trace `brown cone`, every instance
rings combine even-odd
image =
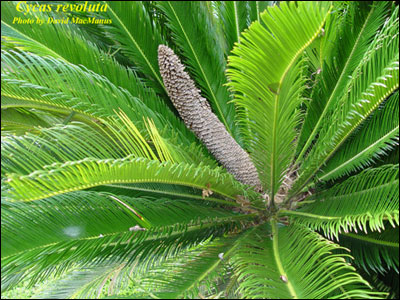
[[[161,44],[158,49],[158,59],[160,71],[164,83],[169,96],[187,127],[191,129],[213,155],[238,181],[255,187],[261,191],[261,186],[256,169],[247,152],[244,151],[228,132],[222,123],[212,111],[206,99],[201,96],[200,91],[189,76],[179,59],[170,48]]]

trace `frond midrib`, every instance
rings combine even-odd
[[[359,235],[351,233],[342,233],[341,235],[355,239],[383,246],[395,248],[399,248],[399,243],[386,241],[374,239],[370,237],[364,236]]]
[[[34,104],[30,105],[26,104],[10,105],[1,105],[1,108],[16,107],[16,108],[21,107],[26,107],[35,108],[48,111],[51,111],[68,115],[72,112],[79,113],[73,117],[76,118],[81,119],[82,122],[90,124],[94,122],[94,120],[103,123],[104,119],[97,116],[94,116],[82,110],[77,109],[74,107],[70,107],[64,106],[60,104],[54,103],[50,103],[36,98],[30,97],[16,96],[5,93],[1,95],[9,98],[29,102]],[[46,107],[38,105],[40,104],[46,105],[44,106]]]
[[[393,129],[373,143],[357,154],[341,164],[331,171],[325,174],[318,179],[321,180],[322,180],[339,169],[346,166],[348,164],[355,160],[370,149],[371,149],[385,139],[390,136],[398,130],[399,130],[399,125]]]
[[[240,43],[240,36],[239,23],[238,16],[237,5],[237,1],[233,1],[234,8],[235,24],[236,34],[238,43]]]
[[[279,217],[280,216],[288,216],[286,215],[300,216],[317,219],[330,221],[331,220],[337,220],[342,219],[347,216],[340,217],[338,216],[325,216],[309,213],[307,213],[299,211],[285,210],[283,209],[278,212]],[[390,219],[386,216],[387,214],[387,212],[383,213],[385,216],[382,217],[382,220],[388,220]],[[354,217],[360,216],[364,216],[367,214],[359,214],[355,215],[351,215]],[[398,210],[394,210],[393,213],[394,213]]]
[[[41,196],[25,199],[22,201],[34,201],[70,192],[91,188],[96,186],[113,184],[117,183],[118,184],[141,183],[155,183],[174,184],[203,189],[207,187],[191,183],[190,184],[185,181],[173,181],[160,179],[156,179],[152,178],[153,179],[130,180],[122,179],[113,179],[96,182],[89,184],[84,184],[67,189],[51,193],[46,194]],[[235,200],[235,198],[221,191],[213,190],[211,187],[210,189],[217,193],[230,199]],[[220,200],[219,202],[223,203],[227,205],[232,205],[232,202],[228,201]],[[10,202],[20,202],[17,200],[10,200]]]
[[[282,84],[290,70],[295,63],[298,58],[305,48],[309,46],[318,35],[322,28],[330,11],[331,11],[332,7],[331,6],[322,21],[319,27],[315,33],[297,52],[289,63],[282,75],[279,81],[278,91],[274,97],[275,106],[274,104],[274,110],[273,135],[271,161],[271,202],[274,206],[275,184],[275,167],[276,169],[275,159],[277,131],[278,113],[279,100],[279,96],[282,86]]]
[[[371,109],[368,113],[364,114],[360,120],[351,127],[348,131],[335,146],[331,150],[328,154],[324,155],[324,159],[313,168],[314,169],[298,188],[294,191],[291,192],[292,197],[303,190],[307,185],[309,181],[332,156],[347,139],[361,123],[363,121],[370,115],[372,114],[372,113],[381,102],[385,99],[394,91],[399,87],[399,83],[397,83],[388,91],[380,99],[376,104],[376,107]]]
[[[110,184],[108,186],[126,189],[129,189],[143,191],[148,192],[157,193],[175,196],[179,196],[187,198],[191,198],[200,200],[204,200],[208,201],[221,203],[225,205],[236,206],[242,206],[238,203],[234,202],[229,202],[229,204],[227,204],[227,202],[222,199],[220,199],[212,197],[203,197],[199,195],[188,194],[175,192],[170,192],[162,190],[155,190],[138,187],[125,186]]]
[[[271,220],[270,223],[271,224],[273,240],[272,239],[273,247],[274,259],[276,263],[279,272],[281,276],[285,276],[286,279],[287,275],[284,270],[282,262],[280,258],[279,250],[278,245],[278,230],[277,223],[275,220]],[[293,299],[297,299],[299,298],[291,282],[288,278],[286,284],[289,293],[292,297]]]

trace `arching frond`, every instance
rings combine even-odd
[[[329,241],[307,228],[299,225],[292,225],[288,227],[280,227],[272,220],[270,228],[266,231],[266,224],[259,228],[242,241],[241,246],[234,253],[232,259],[235,274],[237,274],[239,282],[239,292],[243,297],[255,299],[272,298],[292,299],[347,298],[381,298],[383,294],[371,291],[369,284],[356,273],[354,268],[347,264],[343,258],[349,255],[335,253],[340,246]]]
[[[167,299],[192,298],[197,298],[204,291],[212,292],[215,288],[213,285],[214,280],[222,276],[223,268],[227,261],[223,256],[228,256],[236,250],[240,236],[235,235],[228,237],[221,238],[213,241],[188,252],[177,258],[167,261],[158,267],[152,269],[136,281],[135,286],[140,287],[141,294],[153,295],[160,298]]]
[[[357,233],[357,227],[362,231],[379,231],[384,229],[384,220],[389,221],[392,226],[399,225],[399,181],[398,177],[399,173],[398,165],[385,165],[378,168],[368,169],[327,190],[316,194],[306,199],[311,199],[315,202],[306,205],[297,211],[287,211],[281,212],[292,216],[295,222],[303,224],[313,229],[321,230],[329,237],[338,237],[339,233],[353,231]]]
[[[138,197],[146,196],[157,197],[174,197],[174,199],[195,200],[205,203],[211,207],[221,204],[226,204],[224,197],[219,195],[213,194],[211,195],[205,194],[205,190],[186,186],[157,183],[138,183],[134,184],[111,184],[94,188],[96,190]],[[254,206],[262,207],[262,202],[255,199],[252,202]],[[229,205],[234,205],[236,204],[230,202]],[[238,202],[236,206],[241,206]]]
[[[23,106],[58,112],[68,115],[73,111],[77,113],[78,120],[88,123],[101,121],[110,116],[116,115],[114,111],[123,110],[136,126],[144,128],[143,117],[151,118],[160,130],[167,128],[170,137],[178,138],[180,142],[188,146],[197,140],[192,132],[185,127],[182,121],[178,120],[168,108],[153,103],[149,107],[140,99],[123,89],[117,87],[105,77],[71,64],[66,64],[62,61],[48,57],[44,58],[31,54],[20,54],[2,51],[2,108]],[[151,96],[147,101],[157,103],[158,98],[153,98],[154,94],[147,93],[139,86],[137,87],[143,91],[138,94],[143,97]]]
[[[79,220],[82,214],[90,215],[91,222],[83,230],[81,222],[70,227],[67,219],[62,218],[58,213],[59,218],[54,221],[44,217],[38,219],[63,230],[58,235],[58,240],[51,243],[45,242],[45,237],[51,233],[38,238],[45,243],[38,247],[25,242],[25,249],[16,253],[2,257],[2,277],[6,282],[16,276],[26,276],[33,284],[51,275],[58,276],[78,262],[81,267],[95,265],[106,260],[111,264],[124,262],[131,266],[135,265],[143,270],[176,255],[181,251],[208,239],[220,236],[224,233],[233,230],[240,230],[241,221],[251,220],[252,215],[236,215],[232,213],[214,210],[218,216],[210,217],[209,209],[200,206],[196,208],[187,202],[176,202],[166,199],[164,205],[160,205],[162,201],[141,200],[118,196],[125,204],[117,206],[110,204],[115,215],[126,216],[121,219],[119,228],[113,227],[113,222],[103,222],[114,214],[96,205],[98,194],[85,194],[89,199],[85,210],[80,208],[81,197],[76,206],[66,206],[64,210],[65,214],[72,216],[72,220]],[[24,214],[29,218],[33,217],[21,206],[36,205],[48,212],[59,208],[44,203],[58,198],[54,198],[37,202],[17,204],[21,209],[10,210],[10,215]],[[10,216],[7,222],[10,222],[8,237],[18,241],[18,236],[13,230],[12,222],[19,222]],[[72,205],[70,193],[59,198]],[[107,206],[106,201],[113,195],[103,195],[103,204]],[[135,206],[141,206],[141,215],[136,211],[132,213]],[[160,224],[162,214],[167,221],[161,226],[156,223]],[[152,228],[143,228],[143,221],[147,222]],[[25,225],[33,224],[27,219]],[[141,224],[130,227],[125,226],[132,224]],[[35,232],[34,226],[28,231]],[[154,219],[155,224],[150,223],[150,219]],[[38,222],[36,226],[45,226]],[[76,194],[78,198],[84,194]],[[97,210],[97,214],[93,214],[93,210]],[[167,226],[171,220],[173,225]],[[126,206],[132,207],[127,211]],[[103,218],[107,213],[109,217]],[[16,247],[21,245],[16,242]],[[36,235],[41,232],[37,230]]]
[[[6,202],[2,203],[3,214],[2,241],[2,257],[14,255],[18,253],[53,244],[80,239],[97,238],[101,235],[105,236],[114,234],[118,232],[126,232],[136,225],[145,226],[165,226],[180,223],[188,223],[193,220],[199,220],[211,217],[226,217],[234,214],[217,208],[210,209],[206,206],[202,206],[201,202],[186,200],[147,197],[137,198],[92,191],[78,191],[42,200],[26,203],[14,203]],[[136,215],[134,211],[147,222],[146,224]],[[123,202],[126,206],[115,200],[115,198]],[[134,210],[129,210],[125,208],[129,207]]]
[[[151,84],[155,88],[161,93],[166,93],[158,68],[157,57],[157,49],[159,44],[164,44],[164,38],[160,35],[160,30],[151,19],[142,2],[134,2],[124,3],[121,1],[103,1],[107,5],[107,15],[113,21],[112,24],[107,25],[107,29],[106,33],[116,42],[116,47],[122,51],[137,68],[149,79]]]
[[[355,264],[369,273],[380,273],[385,274],[389,269],[393,269],[398,273],[399,265],[399,227],[391,228],[393,227],[389,227],[380,232],[371,232],[367,234],[361,232],[356,234],[354,233],[342,233],[339,238],[340,244],[350,249]]]
[[[9,174],[7,182],[13,189],[9,191],[10,201],[32,201],[72,191],[81,190],[100,185],[112,184],[157,182],[171,184],[183,185],[212,191],[233,200],[238,195],[243,194],[243,185],[239,183],[230,175],[218,168],[212,169],[206,166],[199,166],[183,163],[175,164],[168,161],[163,163],[145,158],[131,156],[121,159],[97,159],[88,157],[78,161],[69,161],[62,163],[54,163],[27,175]],[[230,203],[227,199],[226,204]]]
[[[54,124],[61,123],[63,119],[54,115],[46,113],[42,111],[37,111],[29,109],[19,108],[9,108],[1,110],[1,135],[3,136],[11,134],[22,135],[28,132],[36,131],[35,127],[39,126],[42,127],[50,127]]]
[[[12,98],[17,99],[52,105],[69,111],[73,110],[94,118],[102,118],[114,114],[112,109],[126,108],[136,101],[134,97],[127,92],[118,88],[114,85],[106,78],[89,71],[85,71],[80,68],[52,58],[44,58],[31,54],[30,55],[11,52],[2,51],[2,91],[2,95]]]
[[[347,80],[344,87],[346,92],[342,94],[334,103],[334,109],[331,115],[324,116],[320,133],[319,138],[307,158],[302,165],[300,171],[300,175],[291,192],[291,196],[301,191],[319,169],[323,166],[351,135],[359,126],[363,122],[372,114],[387,97],[399,87],[399,50],[398,46],[399,40],[398,26],[399,22],[398,15],[398,8],[396,8],[391,16],[385,23],[383,27],[368,46],[366,54],[360,61],[352,73],[351,79]]]
[[[218,1],[216,5],[219,20],[222,24],[223,31],[225,39],[227,46],[227,54],[232,50],[235,43],[240,41],[240,36],[243,31],[250,25],[250,16],[249,18],[250,9],[248,1]]]
[[[213,17],[208,11],[204,2],[190,2],[184,3],[177,1],[164,1],[157,4],[166,16],[168,20],[167,24],[170,28],[173,34],[174,41],[182,51],[184,59],[192,78],[195,79],[208,101],[209,101],[214,112],[225,126],[229,133],[240,143],[239,135],[235,123],[235,112],[233,104],[227,102],[231,101],[227,88],[223,85],[226,81],[224,74],[225,62],[219,34],[215,27]]]
[[[321,44],[320,55],[327,55],[320,58],[321,62],[321,74],[314,90],[311,104],[307,112],[307,116],[302,127],[302,130],[298,145],[301,150],[297,158],[297,162],[303,157],[320,129],[327,115],[332,112],[332,105],[342,96],[351,74],[363,58],[369,46],[370,41],[372,40],[380,26],[384,24],[384,19],[387,14],[387,2],[375,2],[375,4],[369,7],[367,3],[358,2],[353,4],[336,3],[334,7],[336,13],[329,18],[325,29],[326,33]]]
[[[2,3],[2,36],[8,43],[13,44],[16,49],[42,56],[50,56],[78,66],[82,65],[86,68],[100,75],[104,75],[114,84],[127,90],[135,96],[151,94],[151,91],[144,91],[139,80],[132,71],[132,70],[123,66],[116,61],[112,55],[103,51],[90,39],[90,35],[86,34],[82,28],[71,22],[68,24],[46,24],[38,30],[35,26],[26,26],[17,22],[13,22],[15,15],[15,4],[10,1]],[[42,12],[30,10],[26,17],[47,20],[55,16]],[[63,12],[57,12],[57,17],[61,18]]]
[[[89,157],[101,159],[112,159],[123,158],[130,155],[162,161],[178,162],[182,161],[193,162],[181,149],[172,146],[170,141],[163,139],[155,127],[150,128],[142,134],[123,112],[119,112],[116,118],[91,126],[77,122],[72,122],[67,125],[57,125],[50,128],[38,129],[33,133],[26,133],[26,135],[17,137],[9,135],[4,137],[2,141],[2,174],[11,173],[16,173],[20,175],[26,175],[53,163],[58,163],[83,159]]]
[[[366,121],[362,129],[356,131],[329,161],[326,166],[324,166],[319,174],[318,179],[326,181],[331,179],[335,179],[341,176],[346,175],[354,171],[370,165],[375,160],[380,157],[384,156],[398,144],[399,140],[399,121],[397,117],[399,114],[399,93],[397,92],[388,99],[383,107],[375,112],[371,119]]]
[[[251,156],[258,170],[265,189],[269,191],[273,197],[277,191],[294,154],[294,147],[293,142],[296,136],[295,128],[299,121],[299,114],[297,109],[301,102],[301,92],[304,84],[304,80],[301,75],[301,63],[297,63],[299,55],[312,41],[321,29],[329,10],[329,5],[306,2],[302,2],[297,5],[284,3],[279,6],[269,7],[261,16],[262,23],[258,22],[253,23],[249,30],[242,34],[241,42],[232,51],[233,55],[229,57],[229,66],[227,73],[230,80],[229,84],[236,93],[235,103],[244,110],[239,120],[250,129],[245,134],[245,138],[249,145]],[[301,33],[297,28],[302,28]]]

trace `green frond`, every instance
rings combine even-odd
[[[137,86],[140,82],[131,70],[119,64],[112,55],[103,51],[90,39],[90,35],[86,34],[82,28],[71,23],[67,24],[45,24],[38,30],[33,26],[26,26],[17,22],[13,22],[15,15],[15,3],[10,1],[2,3],[2,37],[16,49],[42,56],[48,56],[68,62],[75,65],[82,65],[88,69],[100,75],[106,76],[111,82],[128,90],[134,95],[143,93],[142,88]],[[32,9],[26,16],[34,19],[39,18],[45,20],[55,16],[42,12],[37,11],[33,13]],[[57,12],[57,18],[63,17],[62,12]]]
[[[324,120],[319,138],[301,167],[300,171],[300,175],[292,190],[291,195],[297,194],[311,179],[314,175],[332,156],[361,124],[378,108],[381,103],[399,87],[399,51],[398,44],[399,40],[398,27],[399,22],[398,17],[398,9],[396,9],[391,16],[366,50],[367,51],[346,82],[345,91],[334,103],[334,109],[331,115],[324,116]]]
[[[210,209],[206,206],[202,206],[200,202],[196,202],[185,200],[162,198],[153,198],[149,197],[135,198],[107,193],[90,191],[78,191],[41,200],[25,203],[14,203],[6,201],[2,203],[3,214],[2,241],[2,258],[56,243],[66,242],[71,240],[97,238],[101,235],[105,236],[120,232],[125,232],[135,225],[144,226],[142,218],[151,226],[165,226],[208,218],[232,216],[232,212],[228,212],[217,208]],[[121,201],[134,210],[141,218],[134,213],[119,202],[115,198]],[[18,229],[19,234],[14,230]]]
[[[369,4],[360,2],[347,4],[343,3],[335,4],[333,8],[336,13],[327,19],[326,32],[320,45],[323,49],[320,49],[321,72],[316,85],[313,91],[312,101],[307,111],[307,115],[305,119],[298,145],[300,154],[298,156],[297,163],[302,159],[320,129],[326,118],[333,111],[332,107],[343,94],[349,81],[349,77],[363,58],[369,46],[370,42],[384,22],[387,14],[387,2],[381,1],[369,6]]]
[[[119,194],[135,195],[137,197],[145,196],[160,197],[160,195],[164,197],[174,197],[174,199],[183,199],[188,200],[190,199],[199,200],[203,202],[209,202],[208,205],[218,205],[218,203],[225,204],[225,198],[219,195],[203,196],[203,190],[191,187],[166,184],[158,183],[138,183],[134,184],[112,184],[98,187],[99,190],[105,191],[116,192]],[[251,199],[254,205],[257,199]],[[229,203],[229,205],[235,205],[235,203]],[[256,207],[262,207],[261,203]],[[240,206],[240,204],[236,204],[236,206]]]
[[[354,171],[367,167],[377,159],[386,155],[399,143],[399,119],[395,116],[399,116],[399,95],[398,91],[385,102],[385,105],[375,112],[371,119],[366,121],[362,128],[354,133],[334,155],[321,170],[317,179],[325,181],[335,179],[344,175],[347,175]]]
[[[109,280],[116,280],[116,279],[120,273],[125,274],[124,269],[124,263],[105,263],[96,266],[82,267],[83,268],[74,267],[59,279],[54,280],[47,284],[45,288],[34,294],[32,298],[41,299],[84,299],[99,298],[104,287]]]
[[[161,150],[156,149],[153,151],[149,146],[148,142],[138,130],[134,124],[126,120],[126,116],[121,111],[119,114],[125,124],[118,119],[114,119],[112,123],[104,121],[103,126],[99,125],[92,127],[82,123],[76,122],[72,122],[68,125],[64,125],[60,124],[50,128],[37,129],[37,133],[27,133],[26,135],[17,137],[13,136],[5,136],[2,141],[2,150],[4,154],[2,157],[3,173],[15,173],[21,175],[26,175],[53,163],[58,163],[83,159],[89,157],[102,159],[115,158],[123,158],[130,155],[158,160],[165,155],[171,156],[170,152],[163,143],[162,141],[150,141],[157,145],[162,144],[165,149]]]
[[[105,160],[109,159],[113,160],[125,158],[126,156],[143,157],[160,161],[182,162],[200,166],[208,165],[212,169],[216,168],[216,162],[208,164],[206,159],[198,149],[194,148],[191,153],[201,163],[197,164],[183,149],[173,146],[169,140],[165,140],[160,137],[158,132],[153,126],[150,138],[139,132],[132,122],[126,119],[126,115],[120,112],[123,121],[117,119],[92,127],[75,121],[67,125],[58,125],[51,128],[38,129],[35,133],[28,133],[23,136],[3,136],[1,145],[2,155],[1,159],[2,171],[2,178],[12,174],[16,176],[27,176],[32,173],[39,172],[46,169],[51,170],[53,165],[67,162],[83,160],[89,158]],[[137,188],[120,183],[126,189],[160,193],[169,196],[203,200],[201,188],[194,190],[189,188],[184,191],[182,186],[173,187],[167,182],[163,183],[157,180],[153,185],[146,187],[136,183]],[[210,201],[226,203],[225,199],[219,199],[214,197],[206,197]],[[90,177],[90,173],[85,175]]]
[[[399,273],[393,270],[391,270],[385,274],[375,273],[370,274],[360,271],[363,277],[375,288],[379,291],[386,293],[388,295],[386,299],[398,299],[400,294],[399,291]]]
[[[283,214],[288,214],[293,218],[294,222],[303,224],[310,228],[317,230],[322,230],[324,234],[330,237],[338,237],[338,233],[347,233],[353,231],[357,233],[358,229],[367,233],[368,229],[372,231],[380,231],[385,228],[384,223],[385,219],[393,226],[399,225],[399,181],[398,177],[399,173],[398,165],[385,165],[378,168],[365,170],[357,175],[351,177],[342,183],[334,186],[327,190],[318,193],[308,198],[312,203],[308,204],[296,211],[282,211]]]
[[[354,268],[345,262],[344,257],[349,256],[337,254],[337,250],[342,248],[307,228],[299,225],[281,226],[271,220],[271,226],[263,225],[258,228],[244,240],[232,256],[232,261],[235,273],[238,277],[239,283],[238,291],[244,298],[261,299],[267,298],[298,299],[366,298],[380,298],[384,294],[371,291],[368,283],[357,274]]]
[[[297,109],[302,100],[301,95],[304,79],[301,75],[302,61],[298,62],[298,57],[317,35],[323,25],[329,9],[329,5],[321,3],[302,2],[297,4],[291,3],[283,3],[279,6],[269,7],[261,16],[262,23],[254,22],[249,29],[242,34],[241,42],[233,49],[232,54],[229,58],[229,66],[227,73],[230,80],[229,85],[236,93],[235,103],[242,109],[243,114],[239,116],[240,122],[244,124],[243,128],[250,128],[245,134],[245,139],[248,144],[252,159],[256,166],[265,189],[270,191],[272,198],[277,191],[294,154],[294,147],[293,142],[296,136],[295,128],[300,120],[300,116]],[[302,27],[302,31],[297,30]]]
[[[85,71],[78,67],[50,57],[44,58],[31,54],[20,54],[16,52],[10,52],[2,51],[2,95],[7,97],[55,106],[71,112],[73,110],[86,116],[100,119],[113,114],[113,109],[124,108],[129,107],[134,100],[132,96],[127,92],[118,88],[114,85],[106,78],[89,71]]]
[[[51,127],[51,125],[62,122],[62,119],[56,116],[51,114],[47,114],[42,112],[29,109],[19,108],[9,108],[1,110],[1,135],[4,136],[9,134],[22,135],[28,132],[36,131],[34,127]]]
[[[120,49],[124,55],[128,57],[131,62],[149,79],[149,83],[161,93],[167,94],[161,77],[159,71],[157,57],[157,53],[158,45],[166,43],[160,33],[160,30],[151,19],[143,4],[139,1],[126,3],[122,1],[103,1],[107,6],[107,16],[112,20],[112,24],[108,24],[106,33],[110,38],[116,42],[116,48]]]
[[[389,227],[380,232],[373,232],[366,234],[361,232],[356,234],[354,233],[344,233],[339,236],[339,240],[340,244],[351,250],[351,253],[354,258],[354,264],[363,269],[369,273],[386,273],[390,269],[394,269],[397,273],[399,269],[399,227],[391,228],[393,227]]]
[[[243,194],[243,185],[236,181],[231,174],[226,173],[220,168],[211,169],[210,167],[202,165],[198,166],[185,163],[161,162],[131,155],[121,159],[97,159],[88,157],[77,161],[69,161],[48,165],[27,175],[8,174],[7,184],[13,188],[9,192],[10,201],[31,201],[69,192],[85,189],[101,185],[112,184],[141,183],[159,183],[183,185],[212,191],[230,199],[225,201],[228,205],[238,195]]]
[[[68,116],[72,111],[76,112],[75,118],[86,123],[105,121],[106,117],[114,116],[116,111],[123,110],[136,125],[144,127],[144,117],[151,118],[160,130],[168,128],[168,136],[178,138],[180,143],[188,146],[197,141],[193,133],[186,128],[182,121],[178,120],[168,108],[156,104],[159,100],[154,94],[148,93],[133,95],[126,90],[117,87],[105,77],[71,64],[66,64],[62,61],[51,58],[44,58],[31,54],[22,54],[2,51],[2,108],[11,107],[30,107],[38,109],[54,111]],[[147,97],[146,102],[136,96]],[[148,102],[155,102],[149,106],[144,103]],[[143,88],[138,85],[138,89]],[[15,72],[12,70],[20,70]]]
[[[250,23],[256,21],[260,22],[260,14],[269,6],[273,6],[278,1],[248,1],[248,3],[250,11],[249,10]]]
[[[45,128],[37,129],[37,133],[27,133],[23,136],[14,136],[10,135],[2,137],[1,149],[2,153],[1,159],[2,163],[2,175],[9,173],[14,173],[22,175],[26,175],[36,170],[40,170],[46,165],[50,165],[56,162],[62,162],[68,160],[74,160],[82,159],[86,157],[109,158],[114,158],[125,157],[121,147],[115,147],[112,139],[103,138],[102,129],[99,125],[98,130],[85,124],[77,122],[72,122],[67,125],[57,125],[51,128]],[[57,140],[57,145],[54,144]]]
[[[224,85],[227,81],[224,75],[225,65],[224,54],[222,49],[218,32],[215,27],[215,21],[206,6],[205,2],[196,2],[162,1],[157,4],[159,8],[166,16],[168,20],[166,24],[171,29],[173,36],[175,42],[182,52],[183,60],[186,65],[191,76],[198,84],[204,95],[210,103],[214,112],[225,126],[229,133],[240,143],[239,133],[235,124],[235,110],[232,103],[228,103],[231,99],[228,90]]]
[[[155,296],[162,299],[197,298],[204,291],[211,294],[215,291],[215,280],[221,277],[226,260],[223,256],[228,256],[237,248],[237,240],[241,238],[239,235],[232,236],[221,238],[205,244],[183,254],[183,255],[166,262],[159,266],[150,270],[143,276],[136,281],[134,287],[141,287],[142,293]]]
[[[216,6],[219,19],[222,25],[224,36],[227,46],[227,54],[232,50],[235,43],[240,41],[240,36],[243,31],[250,25],[250,19],[249,17],[250,9],[248,1],[219,1]]]
[[[21,240],[27,248],[2,257],[2,279],[8,281],[20,275],[16,280],[28,280],[32,283],[39,282],[49,276],[59,276],[76,263],[83,267],[95,265],[106,261],[110,264],[124,262],[129,266],[135,266],[142,271],[178,254],[182,250],[187,249],[208,239],[220,236],[226,232],[240,229],[242,222],[247,219],[251,220],[252,215],[238,215],[220,210],[210,211],[207,207],[203,207],[184,201],[174,201],[167,199],[136,199],[118,196],[127,205],[136,209],[135,214],[112,199],[112,195],[100,194],[81,193],[69,194],[35,202],[13,204],[3,203],[11,206],[8,210],[11,217],[6,219],[10,226],[6,235],[8,239],[17,240],[16,247],[21,247]],[[35,234],[28,239],[32,240],[34,236],[44,243],[40,246],[28,244],[25,236],[21,237],[14,231],[17,220],[11,216],[21,214],[28,217],[25,222],[28,231]],[[32,226],[33,213],[25,208],[32,206],[41,207],[34,213],[38,216],[40,211],[47,212],[58,210],[54,220],[43,213],[38,219],[37,225]],[[54,230],[50,227],[46,230],[47,235],[40,236],[41,231],[36,227],[43,228],[47,224],[59,228],[53,237]],[[60,213],[59,208],[50,204],[56,199],[60,199],[59,205],[64,206],[65,217]],[[88,223],[84,229],[81,219],[83,214],[87,216]],[[139,220],[144,220],[153,227],[145,229]],[[84,201],[81,196],[89,196],[85,206],[81,206]],[[70,195],[76,195],[78,198],[74,205]],[[97,201],[101,201],[102,196],[104,206],[97,205]],[[114,220],[122,215],[121,221]],[[104,207],[110,207],[113,214]],[[71,224],[68,217],[75,221]],[[151,224],[152,220],[156,223]],[[140,223],[136,226],[131,226]]]

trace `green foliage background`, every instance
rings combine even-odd
[[[399,30],[398,7],[394,2],[344,2],[204,1],[92,2],[107,6],[107,12],[29,12],[26,17],[46,19],[52,17],[108,18],[113,22],[105,25],[49,24],[30,26],[14,23],[16,1],[3,1],[2,6],[1,165],[1,269],[2,297],[65,298],[363,298],[398,298],[399,240],[399,145]],[[239,182],[221,166],[194,134],[186,127],[170,100],[159,71],[157,49],[160,44],[168,45],[181,59],[190,75],[228,132],[249,154],[257,169],[263,188],[263,194]]]

